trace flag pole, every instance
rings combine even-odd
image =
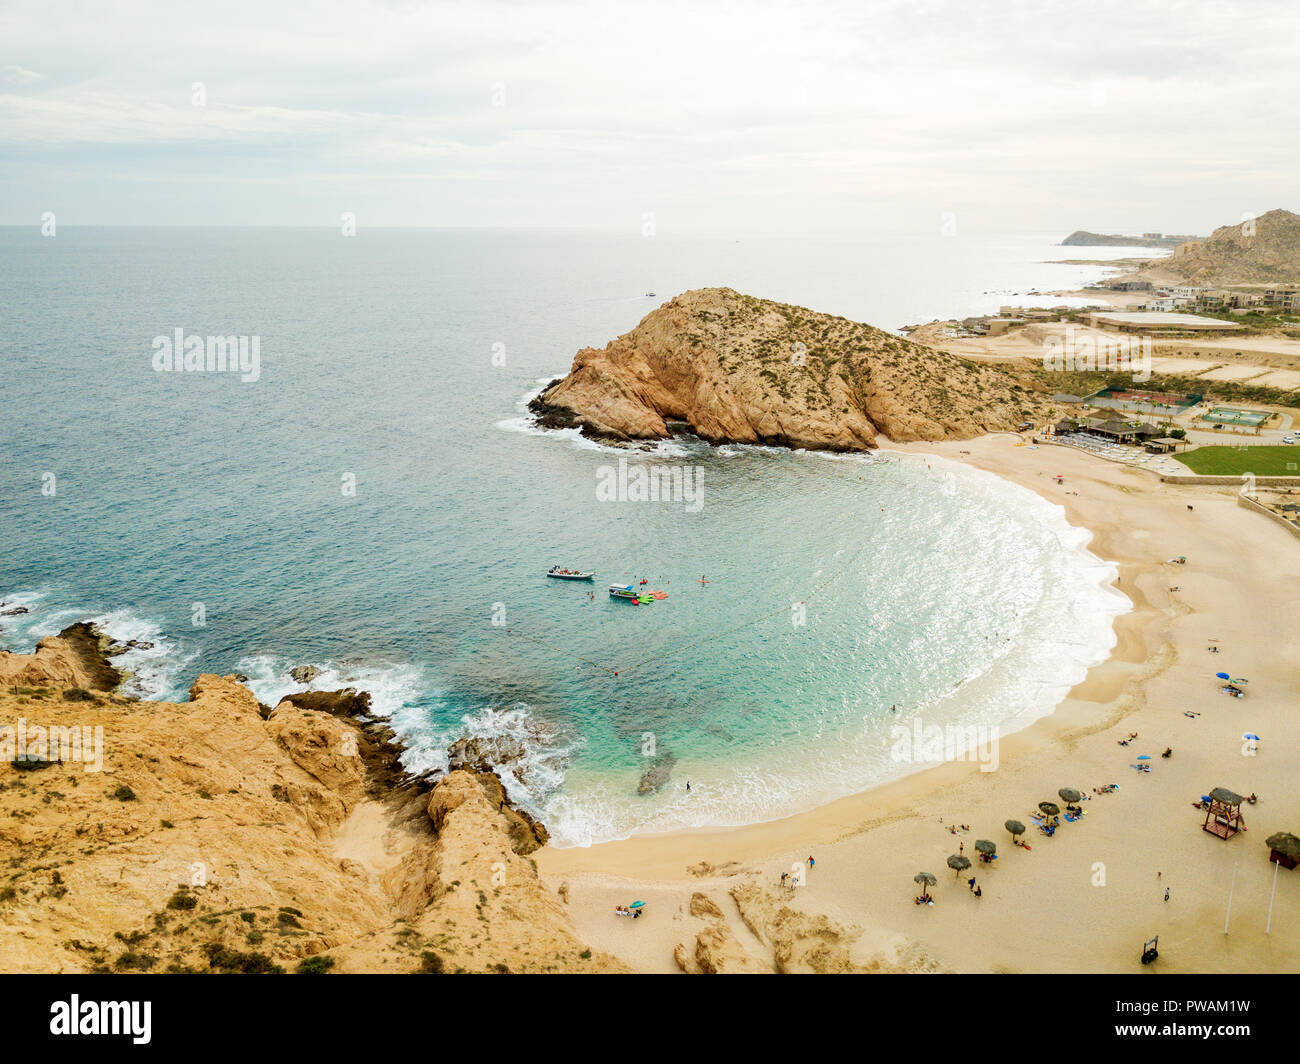
[[[1270,903],[1268,912],[1268,916],[1266,924],[1266,934],[1270,933],[1271,925],[1271,918],[1275,894],[1279,863],[1275,861],[1275,871],[1270,898]]]
[[[1234,862],[1234,866],[1227,906],[1227,911],[1225,917],[1224,935],[1228,934],[1228,929],[1231,911],[1233,892],[1235,885],[1235,877],[1238,865]]]

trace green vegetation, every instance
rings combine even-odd
[[[222,973],[257,974],[281,974],[284,969],[265,954],[257,953],[244,953],[230,949],[218,943],[208,943],[203,947],[211,968]]]
[[[167,908],[174,910],[191,910],[197,907],[198,901],[197,897],[192,894],[186,889],[182,889],[175,892],[167,903]]]
[[[1127,373],[1050,371],[1038,366],[1032,371],[1050,390],[1087,397],[1106,387],[1124,390],[1139,388],[1146,391],[1202,394],[1205,399],[1230,403],[1262,404],[1300,409],[1300,397],[1294,392],[1230,381],[1220,381],[1169,375],[1153,375],[1147,382],[1135,383]]]
[[[149,955],[141,954],[131,950],[120,955],[115,962],[114,967],[120,971],[129,970],[148,971],[156,964],[157,958]]]
[[[1249,472],[1259,476],[1285,475],[1300,476],[1300,446],[1228,446],[1217,445],[1194,448],[1175,457],[1197,474],[1234,476]]]
[[[327,974],[333,967],[335,963],[334,958],[322,955],[317,955],[305,959],[299,963],[296,969],[298,974]]]
[[[95,696],[83,689],[75,687],[71,687],[63,691],[62,695],[63,701],[95,701]]]

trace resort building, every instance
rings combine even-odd
[[[1161,437],[1153,439],[1147,440],[1144,445],[1145,450],[1149,453],[1156,454],[1166,454],[1174,452],[1179,444],[1185,442],[1175,438],[1169,437]]]
[[[1092,326],[1127,333],[1170,332],[1235,333],[1244,331],[1245,326],[1238,323],[1183,313],[1141,312],[1117,312],[1108,311],[1090,313],[1089,322]]]
[[[1161,438],[1164,430],[1157,426],[1146,424],[1134,424],[1119,418],[1066,418],[1058,421],[1055,426],[1056,433],[1080,432],[1113,442],[1133,444],[1138,444],[1148,440]]]
[[[1300,285],[1284,285],[1265,288],[1262,294],[1262,302],[1270,308],[1296,312],[1300,312]]]

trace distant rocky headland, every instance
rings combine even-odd
[[[1115,246],[1157,248],[1174,248],[1184,243],[1201,239],[1193,235],[1144,234],[1143,236],[1130,236],[1111,234],[1102,234],[1080,230],[1072,233],[1062,241],[1062,246]]]
[[[552,382],[529,405],[544,428],[580,428],[585,435],[609,441],[658,440],[684,429],[711,443],[743,443],[838,451],[862,451],[876,447],[878,436],[900,442],[974,437],[991,431],[1010,430],[1041,412],[1047,397],[1030,375],[934,350],[866,324],[717,287],[685,292],[648,314],[636,328],[599,348],[578,351],[569,374]]]

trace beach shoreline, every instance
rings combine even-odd
[[[1115,620],[1116,645],[1050,714],[1000,740],[1000,769],[986,774],[972,761],[945,763],[780,820],[736,828],[642,836],[587,848],[545,849],[537,855],[542,876],[554,889],[567,882],[571,915],[583,936],[641,970],[674,971],[673,947],[691,939],[690,895],[705,891],[716,903],[747,881],[773,886],[805,853],[818,855],[809,883],[780,904],[830,916],[854,931],[859,951],[912,958],[911,967],[970,971],[1127,970],[1146,933],[1175,933],[1199,943],[1179,971],[1242,970],[1237,937],[1210,947],[1207,914],[1216,909],[1221,941],[1227,860],[1244,865],[1237,886],[1250,893],[1251,947],[1262,971],[1297,961],[1296,944],[1277,935],[1281,911],[1300,912],[1300,895],[1280,885],[1272,936],[1261,935],[1256,880],[1272,870],[1261,845],[1264,834],[1295,828],[1283,820],[1297,792],[1279,758],[1241,758],[1238,738],[1244,726],[1284,742],[1296,733],[1281,709],[1286,693],[1294,694],[1295,650],[1272,662],[1240,650],[1269,631],[1284,606],[1278,589],[1300,574],[1300,558],[1285,531],[1236,506],[1234,490],[1166,485],[1153,476],[1061,447],[1030,447],[1008,435],[975,440],[891,445],[893,452],[948,457],[1005,478],[1063,506],[1069,523],[1091,531],[1090,552],[1119,565],[1118,587],[1134,606]],[[1089,799],[1089,817],[1049,838],[1031,838],[1032,852],[1013,851],[1001,821],[1010,817],[1026,822],[1034,806],[1067,785],[1085,792],[1114,781],[1119,792]],[[1225,843],[1201,831],[1194,799],[1216,785],[1269,796],[1246,814],[1253,831]],[[1051,948],[1033,947],[1014,928],[1042,904],[1031,888],[1059,879],[1063,860],[1077,877],[1066,893],[1087,918],[1050,926]],[[971,873],[990,886],[981,900],[945,881],[945,856],[981,836],[995,840],[1002,854],[995,867]],[[1210,680],[1220,659],[1255,679],[1248,713],[1225,718],[1224,698]],[[610,922],[607,913],[628,890],[653,898],[664,917],[631,930]],[[908,881],[918,869],[939,875],[935,907],[912,906]],[[1149,777],[1127,767],[1139,750],[1115,746],[1131,730],[1158,763]],[[1206,654],[1207,639],[1222,639],[1232,658]],[[1179,861],[1183,849],[1194,855],[1200,886]],[[1115,942],[1092,934],[1098,921],[1116,926]],[[1164,909],[1162,890],[1176,883],[1180,904]],[[743,937],[747,922],[732,905],[733,932]],[[1157,810],[1134,804],[1146,793],[1160,796]],[[953,839],[948,825],[971,824],[971,835]],[[969,903],[980,906],[972,921],[954,919]],[[975,942],[971,927],[1000,932]],[[1187,567],[1165,564],[1178,553],[1190,557]],[[1237,586],[1237,595],[1222,601],[1224,581]],[[1157,756],[1168,745],[1178,753],[1163,764]]]

